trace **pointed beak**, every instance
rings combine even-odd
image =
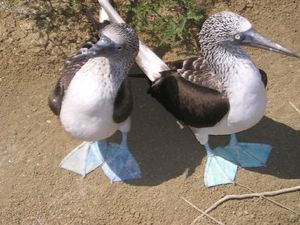
[[[285,48],[280,45],[269,40],[256,31],[256,30],[252,28],[247,31],[243,32],[244,38],[241,42],[240,44],[245,46],[249,46],[263,49],[276,52],[282,54],[289,56],[295,57],[299,58],[299,56],[295,53]]]
[[[95,45],[88,50],[87,55],[89,57],[97,57],[106,55],[113,52],[116,48],[116,44],[110,39],[104,35],[101,35],[100,39],[97,41]]]

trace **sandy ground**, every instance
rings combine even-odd
[[[180,129],[173,118],[157,103],[146,94],[147,82],[142,79],[132,79],[135,102],[132,131],[129,137],[129,143],[135,156],[142,169],[143,178],[134,182],[111,184],[100,169],[83,178],[67,171],[58,168],[61,159],[80,142],[73,139],[64,132],[58,120],[49,110],[47,104],[47,97],[57,79],[58,72],[67,56],[71,54],[89,35],[89,24],[80,16],[80,23],[65,10],[57,11],[55,15],[39,13],[39,6],[29,8],[37,15],[38,20],[20,15],[26,7],[7,9],[5,1],[0,1],[0,126],[0,223],[5,225],[16,224],[113,224],[121,225],[146,224],[189,224],[200,214],[180,198],[184,197],[201,209],[206,209],[217,200],[227,194],[250,193],[238,185],[227,185],[206,189],[203,184],[203,172],[206,159],[206,154],[187,128]],[[267,167],[250,170],[240,169],[237,176],[237,182],[259,192],[300,185],[300,115],[290,106],[289,101],[300,108],[300,60],[264,51],[251,50],[251,54],[259,66],[267,72],[269,80],[268,91],[269,102],[265,117],[257,126],[239,134],[239,138],[244,141],[268,143],[273,145],[273,150]],[[229,1],[215,1],[209,5],[209,13],[225,10],[235,11],[250,19],[258,31],[300,54],[300,2],[288,0],[277,1],[265,0]],[[210,214],[226,224],[277,224],[300,224],[300,217],[265,200],[256,198],[247,200],[226,202]],[[278,196],[271,198],[300,213],[300,193],[296,192]],[[227,137],[212,138],[213,146],[226,143]],[[196,224],[215,224],[210,219],[203,218]],[[176,52],[170,52],[166,58],[184,57]]]

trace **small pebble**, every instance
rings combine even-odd
[[[240,211],[238,211],[237,214],[238,217],[241,217],[242,216],[242,212]]]
[[[140,213],[139,212],[135,212],[134,215],[135,218],[139,218],[140,217]]]
[[[46,121],[49,125],[51,122],[51,120],[46,120]]]
[[[130,213],[133,214],[136,212],[134,209],[130,209]]]
[[[115,218],[114,214],[113,216],[112,214],[110,217],[111,220],[114,220]]]

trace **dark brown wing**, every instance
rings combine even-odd
[[[67,61],[64,67],[60,73],[60,76],[53,91],[50,94],[48,100],[48,104],[50,108],[55,115],[60,115],[60,112],[63,99],[65,91],[67,90],[70,83],[74,76],[87,61],[89,59],[83,59],[79,60],[75,60]]]
[[[267,74],[265,73],[266,72],[261,69],[259,69],[261,75],[261,79],[264,84],[265,87],[267,87],[268,79],[267,78]]]
[[[62,99],[64,95],[64,88],[61,82],[61,79],[59,79],[54,89],[50,94],[49,98],[48,99],[48,104],[51,110],[55,115],[59,115],[60,114]]]
[[[199,128],[213,126],[225,116],[229,109],[229,102],[227,98],[224,94],[221,85],[212,72],[210,71],[201,58],[193,58],[181,62],[181,68],[177,67],[180,65],[179,61],[172,63],[171,68],[173,69],[177,68],[177,71],[166,71],[162,73],[162,78],[153,84],[149,91],[151,95],[155,98],[174,116],[179,120],[183,122],[187,125]]]
[[[126,120],[131,113],[133,109],[133,98],[130,86],[129,80],[128,78],[124,80],[119,89],[116,97],[114,103],[113,119],[116,123],[120,123]]]

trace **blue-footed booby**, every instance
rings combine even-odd
[[[211,16],[204,22],[200,34],[200,41],[201,55],[182,61],[177,61],[167,65],[161,60],[153,56],[153,52],[143,44],[140,45],[140,51],[136,61],[139,66],[152,82],[150,93],[156,99],[177,119],[190,127],[198,141],[205,147],[208,155],[204,178],[204,182],[207,187],[234,182],[238,166],[245,167],[259,167],[265,165],[271,150],[271,146],[266,144],[238,142],[235,133],[243,131],[250,128],[259,122],[265,112],[267,100],[266,89],[267,78],[266,73],[258,68],[250,57],[241,47],[245,45],[273,51],[290,56],[298,57],[295,53],[265,38],[255,30],[247,19],[233,12],[221,12]],[[208,142],[209,135],[232,135],[229,145],[212,150]],[[100,4],[104,7],[112,21],[122,21],[118,14],[109,5],[106,0],[99,0]],[[169,69],[161,69],[167,67]]]
[[[130,117],[133,107],[133,101],[131,91],[127,79],[128,72],[134,61],[139,49],[139,42],[137,34],[125,23],[112,23],[107,25],[101,30],[98,38],[94,38],[83,46],[66,64],[61,73],[57,84],[49,98],[49,105],[53,112],[60,117],[60,120],[65,130],[74,137],[85,141],[64,158],[60,165],[61,167],[80,174],[84,176],[88,173],[100,166],[111,181],[119,181],[139,178],[141,175],[140,168],[128,149],[127,140],[127,135],[130,129]],[[113,135],[118,130],[122,132],[122,140],[121,144],[110,143],[105,140]]]

